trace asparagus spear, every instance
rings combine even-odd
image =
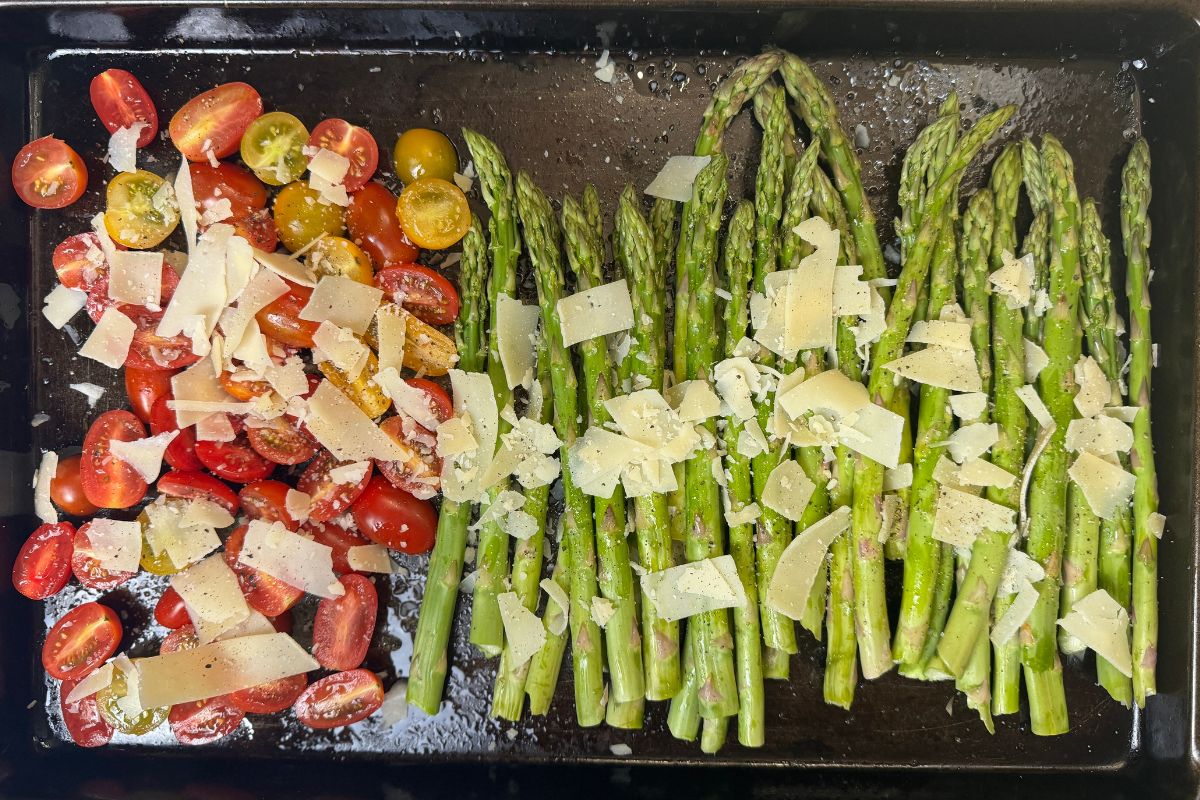
[[[599,559],[599,587],[602,595],[614,605],[614,613],[604,630],[611,684],[611,701],[626,703],[643,697],[645,688],[642,669],[641,644],[637,623],[636,601],[625,529],[625,501],[623,489],[618,485],[609,498],[594,496],[596,549]],[[600,242],[593,227],[589,224],[579,203],[567,195],[562,205],[562,227],[568,261],[576,275],[579,288],[584,290],[604,284]],[[589,425],[604,426],[613,421],[605,405],[613,395],[612,385],[616,378],[616,372],[610,358],[606,341],[601,337],[581,342],[580,347]]]
[[[568,449],[578,436],[578,383],[569,352],[563,344],[562,331],[556,308],[562,293],[562,272],[559,230],[549,203],[527,174],[518,173],[516,185],[517,206],[534,272],[542,314],[543,333],[548,343],[555,429],[563,444],[561,451],[563,491],[566,509],[563,542],[569,552],[570,597],[571,603],[570,621],[577,721],[584,727],[599,724],[603,718],[603,684],[600,632],[590,613],[592,601],[596,595],[595,546],[591,500],[573,481],[568,463]]]
[[[1038,295],[1048,289],[1049,249],[1052,212],[1049,189],[1041,154],[1031,140],[1026,139],[1021,142],[1021,166],[1023,182],[1035,217],[1022,245],[1022,255],[1033,253],[1034,279],[1032,286],[1034,300],[1025,308],[1025,337],[1040,344],[1042,337],[1042,317],[1038,312]],[[1030,433],[1036,437],[1036,429]]]
[[[724,134],[729,125],[745,105],[778,68],[782,59],[782,53],[769,51],[748,59],[734,69],[731,73],[718,87],[704,113],[699,133],[694,150],[695,155],[702,156],[722,152]]]
[[[676,226],[678,214],[678,204],[674,201],[656,198],[652,207],[650,222],[653,238],[653,252],[655,268],[649,277],[657,292],[657,300],[654,309],[657,333],[657,347],[660,352],[659,359],[665,363],[666,345],[665,326],[666,312],[665,295],[666,267],[673,262],[673,255],[676,244]]]
[[[1144,706],[1147,697],[1156,693],[1155,669],[1158,636],[1157,567],[1158,542],[1151,530],[1151,516],[1158,513],[1158,497],[1150,414],[1151,373],[1153,362],[1150,322],[1149,255],[1151,232],[1148,210],[1151,197],[1149,149],[1145,139],[1140,137],[1134,144],[1122,173],[1122,232],[1127,264],[1126,290],[1130,308],[1130,346],[1129,397],[1139,409],[1134,421],[1134,446],[1131,462],[1136,478],[1133,512],[1134,527],[1132,580],[1133,654],[1133,696],[1139,707]]]
[[[530,713],[536,715],[544,715],[548,713],[558,681],[563,655],[566,648],[569,629],[564,626],[558,634],[554,632],[563,621],[564,611],[554,603],[548,601],[542,621],[546,629],[546,640],[539,652],[531,659],[524,687],[529,700]],[[555,564],[550,578],[568,595],[570,588],[569,550],[560,539]]]
[[[764,697],[753,524],[730,525],[729,534],[729,550],[735,562],[748,602],[734,611],[735,657],[738,701],[738,740],[745,747],[760,747],[765,741]],[[725,355],[731,358],[738,343],[747,332],[749,315],[747,294],[752,266],[753,238],[755,227],[753,205],[743,200],[737,207],[730,221],[725,243],[724,262],[729,296],[725,311]],[[753,502],[753,493],[750,460],[737,451],[743,425],[735,416],[726,420],[725,438],[725,465],[729,476],[727,491],[729,510],[736,514]]]
[[[1081,236],[1084,277],[1083,292],[1084,323],[1090,351],[1097,360],[1113,388],[1112,404],[1121,405],[1123,398],[1121,390],[1123,359],[1117,337],[1125,329],[1116,307],[1116,300],[1111,281],[1111,246],[1102,229],[1096,204],[1090,199],[1084,203]],[[1130,609],[1131,593],[1131,573],[1130,550],[1132,523],[1132,509],[1127,506],[1120,509],[1115,519],[1101,521],[1098,585],[1126,609]],[[1132,682],[1103,657],[1097,656],[1098,681],[1114,699],[1128,707],[1132,701]],[[1119,455],[1121,466],[1128,471],[1131,467],[1128,453]]]
[[[443,694],[448,665],[447,649],[462,572],[464,555],[472,510],[470,504],[443,500],[420,608],[406,693],[407,701],[428,714],[436,714]],[[486,312],[487,299],[485,286],[487,273],[486,246],[479,221],[473,217],[471,227],[464,238],[461,266],[462,309],[454,324],[460,369],[477,372],[483,368],[485,353],[480,326]]]

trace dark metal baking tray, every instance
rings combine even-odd
[[[1160,695],[1136,716],[1108,702],[1082,666],[1067,669],[1072,733],[1051,741],[1033,737],[1023,718],[1004,718],[989,737],[947,684],[919,684],[892,676],[861,687],[849,715],[820,702],[821,647],[806,640],[788,683],[768,683],[767,745],[756,752],[731,744],[711,759],[665,733],[663,707],[651,707],[642,733],[575,726],[567,667],[552,715],[510,727],[487,719],[492,667],[467,647],[459,609],[446,706],[435,719],[413,717],[390,732],[370,723],[332,734],[256,718],[253,733],[195,750],[161,739],[85,752],[65,743],[53,711],[58,699],[38,667],[35,646],[58,605],[73,605],[85,595],[72,592],[46,609],[22,599],[0,580],[0,795],[16,797],[179,797],[467,795],[733,793],[843,797],[1081,792],[1097,796],[1197,796],[1196,693],[1195,398],[1198,31],[1193,4],[1162,2],[829,2],[592,3],[539,1],[510,7],[498,2],[142,4],[0,5],[0,162],[33,136],[55,133],[79,148],[93,176],[88,195],[66,212],[30,214],[0,180],[0,263],[23,312],[0,338],[0,574],[30,529],[27,486],[37,448],[75,446],[93,415],[68,382],[93,381],[109,388],[97,411],[123,403],[119,376],[74,357],[75,346],[37,314],[52,277],[48,259],[55,244],[102,207],[104,132],[88,107],[87,84],[94,72],[115,65],[135,71],[167,114],[195,92],[226,80],[249,80],[269,106],[291,110],[311,124],[324,116],[345,116],[372,129],[386,150],[397,131],[423,123],[456,135],[463,124],[488,133],[553,195],[596,182],[609,209],[624,182],[646,183],[667,155],[687,152],[711,88],[738,59],[774,43],[804,55],[830,84],[846,126],[865,125],[864,178],[881,221],[892,217],[900,155],[948,89],[958,90],[969,118],[1011,101],[1020,105],[1007,137],[1055,132],[1074,154],[1081,193],[1098,197],[1109,236],[1117,236],[1117,174],[1131,136],[1144,131],[1154,152],[1154,298],[1161,367],[1155,373],[1156,428],[1163,509],[1170,521],[1162,559]],[[392,583],[381,643],[368,666],[395,675],[406,671],[425,561],[414,558]],[[134,586],[108,599],[126,613],[127,647],[152,638]],[[756,159],[758,133],[745,117],[733,126],[728,145],[737,172]],[[603,42],[615,53],[621,78],[612,86],[594,80],[591,67]],[[167,144],[151,147],[152,169],[173,169]],[[613,757],[609,744],[630,744],[632,757]],[[51,415],[39,428],[28,425],[36,411]]]

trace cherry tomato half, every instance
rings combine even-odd
[[[170,137],[178,150],[191,161],[207,161],[211,157],[219,159],[236,153],[247,127],[262,114],[263,106],[259,93],[246,83],[232,82],[215,87],[191,99],[180,108],[171,119],[168,128]]]
[[[182,598],[173,587],[168,586],[156,604],[153,613],[155,620],[164,627],[174,630],[180,629],[190,624],[191,619]]]
[[[51,500],[66,513],[78,517],[89,516],[97,512],[98,508],[87,499],[83,489],[80,471],[81,455],[77,454],[60,459],[54,476],[51,481],[50,492]]]
[[[310,521],[304,525],[303,530],[313,536],[313,540],[332,549],[333,568],[335,573],[342,574],[355,572],[348,562],[348,552],[351,547],[371,544],[370,540],[361,536],[355,531],[346,529],[332,522],[325,523]]]
[[[170,471],[158,479],[157,485],[158,491],[163,494],[184,499],[204,499],[220,505],[232,515],[238,514],[239,504],[238,495],[229,487],[210,475],[197,471],[180,471]]]
[[[355,484],[334,483],[328,473],[333,469],[352,462],[339,462],[330,452],[322,450],[307,467],[297,482],[297,490],[309,494],[311,499],[309,519],[319,522],[326,522],[346,512],[365,490],[370,480],[373,470],[368,469],[362,480]]]
[[[91,543],[89,533],[92,523],[88,522],[81,526],[75,535],[73,549],[70,561],[71,570],[80,583],[89,588],[107,592],[127,582],[134,576],[136,571],[122,572],[113,572],[102,566],[99,560],[90,553]]]
[[[172,187],[162,177],[145,170],[120,173],[109,182],[106,192],[105,228],[114,242],[133,249],[148,249],[157,246],[173,232],[180,220],[180,212]]]
[[[107,607],[95,602],[89,602],[74,608],[57,621],[48,633],[42,651],[41,657],[43,666],[50,675],[61,680],[77,680],[83,678],[112,655],[118,647],[122,634],[122,626],[116,613]]]
[[[291,487],[282,481],[270,480],[252,482],[241,489],[238,496],[243,510],[249,519],[283,523],[288,530],[296,531],[299,523],[286,512],[286,496]]]
[[[168,722],[174,736],[181,744],[192,745],[207,744],[220,739],[236,731],[240,727],[246,713],[231,703],[227,697],[221,696],[204,700],[178,704],[171,707],[168,717]]]
[[[231,372],[223,371],[219,377],[222,388],[229,394],[237,400],[247,402],[255,398],[269,394],[273,390],[266,380],[237,380]]]
[[[385,292],[390,299],[430,325],[446,325],[454,322],[458,315],[461,303],[458,293],[451,282],[430,268],[415,264],[402,264],[380,270],[374,277],[374,285]]]
[[[312,654],[323,667],[333,670],[347,670],[359,667],[365,659],[375,626],[378,602],[378,594],[372,580],[352,572],[339,578],[346,594],[336,598],[324,598],[320,601],[314,621]]]
[[[274,471],[275,464],[258,453],[250,445],[245,433],[241,433],[231,442],[198,441],[196,445],[196,453],[201,462],[215,475],[229,481],[243,484],[266,478]]]
[[[189,168],[194,196],[199,214],[209,211],[221,200],[229,200],[231,217],[223,221],[234,226],[236,232],[258,249],[271,253],[276,249],[278,237],[273,218],[266,208],[268,193],[262,182],[249,171],[235,164],[223,161],[215,167],[207,163],[190,163]]]
[[[139,148],[148,146],[154,139],[158,130],[158,117],[156,108],[148,94],[138,79],[126,70],[111,68],[98,74],[92,79],[89,92],[92,105],[102,123],[110,134],[139,122],[145,124],[140,133],[136,144]]]
[[[289,288],[287,292],[274,300],[258,312],[255,317],[263,333],[276,340],[290,346],[304,348],[313,348],[313,337],[320,323],[300,319],[299,314],[311,298],[312,289],[289,283]]]
[[[369,182],[351,196],[346,212],[346,223],[351,239],[368,253],[377,269],[415,261],[420,251],[406,236],[396,213],[397,198],[382,185],[376,182]]]
[[[371,177],[377,168],[379,155],[378,146],[373,136],[364,128],[353,125],[341,119],[327,119],[317,125],[308,140],[308,145],[329,150],[347,158],[350,163],[349,169],[342,183],[348,192],[358,191]]]
[[[452,180],[458,166],[456,150],[450,140],[441,132],[425,128],[413,128],[399,135],[392,154],[397,175],[406,184],[423,177],[435,177],[448,181]]]
[[[436,453],[437,438],[435,432],[424,427],[407,415],[398,415],[385,419],[380,425],[380,430],[413,453],[407,460],[381,461],[377,464],[379,471],[389,483],[419,499],[432,499],[441,489],[440,477],[443,461]]]
[[[309,137],[309,131],[298,118],[287,112],[275,111],[260,116],[249,125],[240,141],[240,151],[242,159],[258,178],[271,185],[280,186],[299,179],[307,169],[307,160],[302,151]]]
[[[296,603],[304,595],[303,591],[245,564],[240,563],[239,558],[248,527],[243,525],[235,529],[225,541],[223,556],[226,562],[236,575],[241,589],[249,605],[266,616],[273,617],[280,615]]]
[[[152,409],[150,425],[151,432],[156,435],[164,432],[179,431],[179,435],[169,444],[164,454],[164,460],[176,470],[195,471],[203,470],[204,466],[195,453],[196,437],[193,425],[183,429],[178,428],[176,413],[166,405],[173,396],[169,393],[158,399]],[[166,476],[159,480],[160,485]]]
[[[253,450],[264,458],[276,464],[287,465],[299,464],[310,460],[317,452],[317,444],[301,425],[287,417],[278,417],[259,427],[248,428],[246,434],[247,439]]]
[[[361,720],[369,716],[381,707],[384,699],[383,683],[373,672],[363,669],[356,669],[330,675],[311,684],[295,702],[293,709],[299,722],[315,729],[327,729],[345,726]]]
[[[80,681],[70,680],[63,682],[60,687],[60,705],[64,723],[75,744],[81,747],[89,748],[105,745],[112,739],[113,728],[100,712],[95,693],[68,704],[67,699]]]
[[[191,650],[200,644],[199,639],[194,627],[190,621],[178,628],[174,629],[165,637],[160,647],[160,653],[167,653]]]
[[[69,521],[55,524],[43,524],[32,533],[20,549],[13,566],[13,584],[19,593],[30,599],[41,600],[58,593],[69,582],[71,571],[71,558],[75,529]]]
[[[342,276],[358,282],[370,285],[372,281],[373,271],[370,257],[357,245],[348,239],[338,236],[327,236],[315,244],[306,254],[306,263],[318,278],[326,276]]]
[[[19,151],[13,161],[12,172],[13,185],[18,195],[26,204],[39,209],[59,209],[72,204],[81,197],[87,186],[88,174],[81,157],[66,143],[52,136],[45,136],[27,144]]]
[[[99,237],[91,231],[72,235],[59,244],[55,249],[52,256],[52,264],[60,283],[69,288],[87,290],[101,274],[107,275],[108,266],[100,247]]]
[[[101,414],[92,424],[84,440],[80,471],[84,493],[91,503],[101,508],[129,508],[144,497],[149,486],[133,467],[111,454],[111,440],[133,441],[146,437],[145,427],[130,411],[114,410]]]
[[[351,511],[360,532],[372,540],[386,547],[410,554],[426,553],[431,548],[434,541],[438,515],[427,501],[418,499],[411,494],[395,487],[382,476],[377,476],[371,480],[366,489],[352,507]]]
[[[124,381],[127,395],[133,412],[143,423],[150,424],[151,412],[158,399],[170,393],[172,385],[170,380],[178,372],[174,370],[145,370],[126,367],[124,371]]]
[[[470,227],[471,213],[466,196],[458,186],[439,178],[425,177],[408,184],[400,195],[397,206],[397,216],[408,238],[420,247],[435,250],[445,249],[460,241]]]
[[[308,685],[307,676],[302,673],[231,693],[228,697],[231,703],[247,713],[264,714],[278,713],[292,706]]]
[[[321,201],[320,195],[305,182],[297,181],[285,186],[276,197],[273,206],[273,216],[280,240],[286,248],[294,252],[304,247],[322,235],[341,235],[345,230],[344,218],[345,212],[341,206]]]
[[[137,716],[130,716],[119,702],[129,691],[125,674],[120,670],[114,670],[112,683],[97,693],[96,698],[101,714],[117,730],[126,734],[140,736],[158,727],[167,717],[169,711],[168,707],[147,709]]]

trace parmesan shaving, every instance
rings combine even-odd
[[[114,439],[110,441],[110,451],[114,457],[132,467],[145,482],[152,483],[158,478],[164,453],[167,448],[179,434],[178,430],[164,432],[150,437],[132,441],[125,441]]]
[[[102,568],[112,573],[134,573],[138,571],[142,547],[142,531],[140,523],[136,521],[123,521],[101,518],[95,518],[86,527],[87,546],[77,547],[77,551],[86,553],[96,560]]]
[[[1126,678],[1132,677],[1132,663],[1129,639],[1130,621],[1128,611],[1123,607],[1103,589],[1098,589],[1074,603],[1070,612],[1057,623],[1066,633],[1078,640],[1111,663]]]
[[[377,544],[351,546],[347,551],[347,563],[352,570],[388,574],[394,572],[394,566],[387,549]]]
[[[973,392],[975,393],[957,394],[950,397],[949,404],[954,415],[965,421],[975,420],[981,418],[987,410],[988,402],[988,394],[981,392]]]
[[[1032,252],[1020,258],[1016,258],[1011,252],[1004,250],[1001,255],[1002,266],[989,275],[989,282],[996,292],[1005,297],[1006,306],[1010,311],[1026,307],[1031,300],[1035,273]]]
[[[324,379],[308,401],[308,415],[305,422],[310,433],[340,461],[359,461],[373,458],[384,461],[407,460],[412,454],[386,434],[357,406],[328,381]]]
[[[114,306],[106,309],[91,335],[79,350],[80,355],[94,360],[114,369],[121,367],[125,361],[136,330],[136,324]]]
[[[808,598],[821,567],[830,544],[850,526],[850,507],[843,506],[798,534],[780,556],[766,592],[766,605],[794,621],[802,618],[808,603]]]
[[[641,576],[640,581],[644,599],[651,603],[664,621],[674,621],[708,611],[731,607],[740,608],[746,604],[746,596],[731,555],[722,556],[696,561],[656,572],[649,572]]]
[[[1015,514],[1012,510],[971,493],[940,485],[932,533],[934,539],[959,547],[970,548],[979,532],[986,530],[998,532],[1016,532]]]
[[[532,371],[535,363],[536,338],[540,311],[537,305],[526,305],[504,293],[500,293],[497,298],[497,345],[508,388],[512,389],[521,384]]]
[[[1039,593],[1034,585],[1028,581],[1024,581],[1016,593],[1014,600],[1001,617],[994,622],[990,635],[991,641],[997,648],[1007,644],[1017,633],[1020,628],[1028,619],[1036,605],[1039,597]]]
[[[586,340],[630,329],[634,323],[632,303],[627,281],[622,279],[617,281],[592,288],[561,299],[557,302],[557,311],[561,324],[563,344],[568,347]]]
[[[1112,395],[1111,387],[1103,371],[1092,356],[1083,356],[1074,366],[1074,375],[1079,388],[1073,402],[1083,418],[1094,417],[1103,410]]]
[[[290,531],[281,523],[267,523],[261,520],[250,520],[238,562],[259,570],[293,587],[321,597],[338,597],[346,592],[333,571],[331,547],[307,539]]]
[[[569,599],[566,592],[560,585],[550,578],[545,578],[539,584],[540,588],[547,593],[548,599],[547,609],[544,615],[545,628],[553,635],[558,636],[565,632],[569,619]],[[558,614],[554,613],[549,607],[550,602],[558,607]]]
[[[219,553],[208,557],[172,576],[170,585],[181,596],[201,643],[207,643],[215,640],[217,636],[244,622],[250,615],[250,609],[241,591],[237,577]]]
[[[643,192],[648,195],[678,202],[686,202],[691,199],[694,182],[699,173],[711,160],[711,156],[671,156],[663,167]]]
[[[61,330],[86,304],[87,296],[85,292],[58,284],[44,299],[43,315],[55,329]]]
[[[504,592],[497,596],[509,657],[509,664],[516,668],[524,664],[540,650],[546,639],[546,629],[538,617],[522,605],[516,592]]]
[[[779,463],[768,477],[761,498],[763,505],[790,520],[796,521],[800,520],[816,488],[815,484],[807,477],[799,463],[792,458]]]
[[[1089,452],[1082,452],[1068,470],[1069,476],[1082,491],[1094,514],[1104,520],[1113,520],[1121,507],[1128,503],[1134,491],[1136,480],[1134,475],[1096,455]]]
[[[978,392],[983,388],[973,350],[954,348],[934,344],[883,365],[885,369],[914,382],[960,392]]]
[[[964,462],[959,469],[957,475],[959,481],[965,485],[980,487],[986,487],[1009,488],[1015,484],[1016,476],[1000,467],[980,458],[972,458]]]
[[[1049,357],[1040,345],[1028,339],[1024,339],[1025,379],[1027,383],[1033,383],[1041,372],[1049,363]]]
[[[34,481],[34,507],[35,513],[42,522],[48,524],[57,524],[59,520],[57,512],[51,500],[50,491],[52,481],[56,474],[59,460],[56,451],[44,451]]]
[[[940,346],[952,349],[965,350],[972,350],[971,335],[971,324],[963,322],[940,320],[919,320],[912,323],[906,342]]]
[[[403,367],[403,360],[406,343],[407,313],[400,306],[389,303],[383,303],[376,312],[376,318],[378,353],[378,371],[390,369],[398,373]]]
[[[968,460],[976,458],[984,454],[995,444],[999,441],[999,426],[994,423],[976,423],[959,428],[946,441],[947,450],[949,454],[957,463],[961,464]]]
[[[910,463],[903,463],[894,468],[886,470],[884,476],[883,491],[896,491],[911,487],[913,478],[913,465]]]
[[[375,315],[383,296],[382,290],[339,275],[327,275],[320,279],[306,304],[299,314],[300,319],[316,322],[326,321],[360,334],[365,333]]]
[[[1133,432],[1129,425],[1111,416],[1101,415],[1091,418],[1074,419],[1070,422],[1066,434],[1065,445],[1070,452],[1087,451],[1099,456],[1128,452],[1132,448],[1134,439]]]
[[[1029,383],[1016,390],[1016,394],[1042,429],[1053,428],[1055,424],[1052,415],[1041,399],[1035,387]]]

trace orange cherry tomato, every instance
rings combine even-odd
[[[346,212],[346,223],[351,239],[368,253],[377,269],[415,261],[420,250],[409,240],[400,224],[396,211],[397,198],[382,185],[376,182],[369,182],[352,194]]]
[[[411,494],[395,487],[382,476],[377,476],[371,480],[366,489],[354,504],[351,511],[359,531],[373,541],[386,547],[409,554],[421,554],[430,550],[434,541],[437,524],[437,513],[427,501],[418,499]]]
[[[310,685],[299,697],[293,706],[297,719],[306,726],[316,729],[329,729],[348,725],[368,717],[382,706],[384,698],[383,682],[372,672],[365,669],[355,669],[327,676]]]
[[[120,509],[131,507],[145,496],[148,485],[133,467],[111,454],[111,441],[116,440],[129,442],[146,437],[145,427],[130,411],[114,410],[100,415],[92,424],[84,440],[80,471],[83,489],[88,500],[98,507]]]
[[[12,181],[17,194],[26,204],[39,209],[58,209],[70,205],[80,198],[86,189],[88,178],[86,167],[77,152],[64,142],[52,136],[46,136],[27,144],[19,151],[13,161],[12,172]]]
[[[249,444],[253,450],[264,458],[276,464],[287,465],[294,465],[306,462],[316,454],[318,446],[315,441],[300,424],[286,416],[276,418],[259,427],[248,428],[246,434]]]
[[[471,213],[466,196],[458,186],[439,178],[425,177],[408,184],[400,195],[397,206],[397,216],[408,238],[423,249],[443,250],[460,241],[470,227]]]
[[[89,516],[98,512],[98,507],[91,503],[84,494],[80,471],[81,455],[77,454],[60,459],[50,487],[51,500],[66,513],[78,517]]]
[[[267,381],[253,380],[235,380],[232,372],[223,371],[219,377],[222,388],[229,394],[237,400],[247,402],[255,398],[268,394],[272,390],[270,385]]]
[[[171,381],[177,370],[148,370],[126,367],[124,371],[124,382],[130,405],[136,416],[144,423],[149,424],[152,410],[158,399],[171,392]]]
[[[378,165],[379,153],[378,146],[373,136],[366,129],[336,118],[324,120],[315,127],[308,140],[308,146],[326,149],[346,157],[350,163],[349,169],[343,180],[343,184],[348,192],[353,192],[363,187],[374,173]]]
[[[263,106],[259,93],[246,83],[233,82],[221,85],[197,95],[182,106],[170,120],[168,132],[177,149],[191,161],[209,161],[210,157],[219,159],[237,153],[243,135],[251,123],[262,114]]]
[[[374,630],[378,603],[378,594],[371,580],[357,573],[342,575],[340,581],[345,590],[344,596],[334,598],[323,598],[319,603],[313,626],[313,655],[323,667],[333,670],[347,670],[359,667],[365,659]]]
[[[125,583],[135,575],[137,571],[121,572],[113,572],[102,566],[99,561],[88,552],[90,548],[89,529],[93,523],[89,522],[81,526],[75,535],[73,549],[70,563],[72,572],[81,584],[89,588],[107,592]]]
[[[329,475],[330,470],[352,462],[339,462],[329,451],[322,450],[306,468],[297,483],[297,489],[310,495],[311,501],[309,519],[318,522],[327,522],[346,512],[365,490],[374,469],[368,469],[362,480],[355,484],[335,483]]]
[[[47,635],[41,654],[43,666],[50,675],[61,680],[78,680],[86,676],[115,652],[122,636],[122,626],[116,613],[107,607],[95,602],[89,602],[74,608],[56,622]]]
[[[289,283],[289,290],[262,309],[255,315],[263,333],[276,340],[290,346],[304,348],[313,348],[313,337],[320,323],[300,319],[299,315],[311,296],[312,289]]]
[[[32,533],[20,549],[13,566],[13,583],[18,592],[29,599],[41,600],[56,594],[68,583],[71,573],[71,559],[75,529],[69,521],[55,524],[43,524]]]
[[[153,141],[158,131],[158,114],[153,102],[139,80],[127,70],[111,68],[96,75],[91,82],[89,91],[91,102],[101,122],[110,133],[129,127],[136,123],[144,123],[136,143],[137,147],[145,147]]]

